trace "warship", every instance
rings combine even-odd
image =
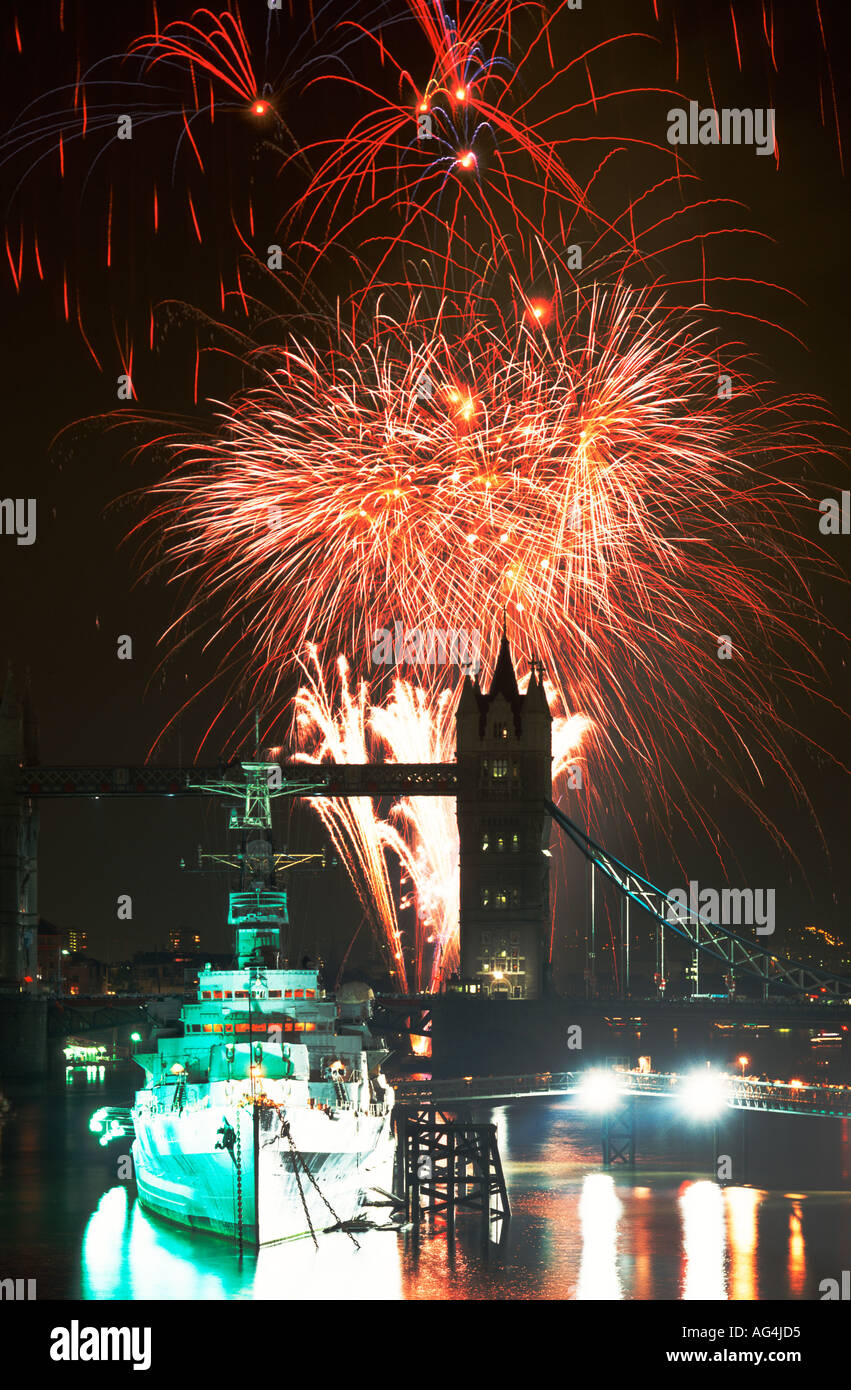
[[[244,783],[217,783],[206,790],[240,798],[244,805],[231,811],[230,828],[239,834],[239,848],[231,855],[198,855],[235,871],[238,885],[229,895],[229,921],[234,933],[235,959],[232,969],[204,967],[199,973],[196,999],[183,1005],[176,1035],[157,1037],[154,1051],[137,1051],[134,1058],[146,1075],[131,1112],[135,1139],[132,1149],[139,1202],[158,1217],[255,1247],[342,1227],[362,1217],[369,1198],[391,1188],[395,1147],[392,1125],[393,1091],[381,1069],[388,1050],[370,1031],[371,994],[342,992],[339,1000],[323,989],[321,971],[305,962],[292,969],[285,957],[288,930],[287,893],[278,879],[283,872],[316,856],[275,853],[271,840],[271,763],[243,762]]]

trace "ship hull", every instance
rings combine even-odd
[[[134,1116],[136,1135],[133,1152],[138,1195],[143,1208],[175,1223],[256,1247],[325,1231],[361,1215],[372,1190],[391,1188],[395,1148],[389,1114],[372,1115],[350,1110],[339,1111],[333,1116],[317,1109],[287,1109],[288,1138],[282,1131],[280,1112],[265,1107],[244,1105],[169,1113],[137,1110]],[[222,1126],[227,1123],[228,1146],[220,1148]]]

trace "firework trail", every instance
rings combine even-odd
[[[332,247],[356,234],[375,252],[362,294],[386,278],[393,253],[427,257],[444,292],[460,279],[468,289],[472,266],[480,259],[508,264],[514,276],[530,278],[538,251],[570,281],[576,266],[571,251],[582,233],[600,275],[630,266],[646,270],[650,256],[658,279],[662,254],[695,241],[692,230],[678,230],[691,205],[666,214],[653,211],[666,190],[680,193],[692,177],[667,143],[601,130],[598,120],[615,104],[652,95],[683,100],[682,93],[663,85],[624,87],[619,78],[609,91],[604,78],[592,80],[591,65],[616,50],[627,67],[637,44],[653,42],[647,33],[612,34],[577,52],[561,63],[554,56],[565,43],[566,30],[552,31],[569,6],[565,0],[550,9],[532,0],[512,5],[476,0],[453,16],[434,0],[408,0],[408,8],[425,42],[422,78],[417,86],[410,73],[408,48],[396,53],[383,28],[373,32],[352,23],[369,51],[380,54],[381,89],[341,71],[311,79],[349,109],[353,98],[364,108],[344,135],[307,146],[304,153],[317,166],[302,195],[294,201],[285,223],[293,245],[308,251],[308,276]],[[607,180],[621,186],[630,156],[637,150],[654,158],[654,172],[644,187],[611,217],[599,210]],[[718,232],[707,224],[699,236],[701,270],[692,283],[706,282],[705,240]],[[701,199],[701,215],[729,211],[730,199]]]
[[[315,798],[312,803],[340,854],[385,951],[389,970],[407,987],[407,964],[413,970],[412,985],[418,991],[437,992],[459,965],[459,842],[454,798],[428,797],[399,799],[385,816],[380,815],[369,798]],[[369,704],[369,685],[361,680],[355,697],[350,690],[348,662],[338,658],[339,692],[329,690],[315,647],[304,669],[306,680],[293,703],[298,762],[365,762],[377,759],[399,763],[453,762],[455,750],[454,720],[459,690],[444,690],[435,698],[429,690],[397,677],[384,705]],[[570,766],[580,765],[582,741],[591,724],[583,715],[556,715],[553,721],[553,778],[556,786]],[[386,850],[395,855],[411,893],[400,904],[415,909],[415,932],[409,951],[405,953],[387,870]],[[556,692],[548,692],[552,708]]]
[[[384,849],[384,828],[369,797],[314,799],[312,803],[343,860],[386,957],[389,972],[395,976],[403,993],[407,992],[406,964]],[[294,709],[297,733],[300,742],[311,742],[311,752],[296,754],[298,761],[369,762],[367,688],[362,682],[355,697],[348,684],[348,662],[341,656],[337,663],[340,685],[340,708],[334,709],[315,648],[310,651],[312,670],[306,669],[308,683],[297,694]]]
[[[209,443],[184,445],[174,474],[157,488],[156,534],[171,570],[220,607],[216,622],[231,630],[243,625],[255,675],[274,693],[292,658],[317,633],[363,668],[371,663],[376,629],[436,627],[470,632],[507,606],[512,644],[527,658],[542,658],[564,710],[588,713],[611,777],[619,759],[639,764],[647,788],[679,797],[682,784],[671,757],[686,730],[697,755],[727,775],[760,753],[778,760],[784,720],[777,691],[805,683],[797,671],[808,651],[796,618],[807,610],[806,558],[788,555],[789,519],[807,503],[803,490],[779,478],[820,448],[811,400],[779,397],[751,374],[739,348],[719,343],[649,294],[620,289],[594,294],[589,308],[552,301],[546,323],[524,316],[511,337],[479,327],[460,342],[436,332],[414,347],[411,330],[379,319],[365,345],[349,338],[323,354],[300,343],[284,349],[263,384],[222,408],[222,430]],[[717,643],[731,630],[737,659],[720,680]],[[424,670],[421,682],[436,692],[443,681],[439,669]],[[485,661],[493,661],[493,632],[485,632]],[[718,397],[724,375],[732,384],[732,398]]]
[[[218,312],[234,369],[254,383],[211,403],[215,423],[158,430],[155,447],[171,449],[172,471],[153,491],[151,568],[163,566],[190,592],[175,628],[203,627],[207,611],[254,691],[279,701],[305,648],[312,664],[297,706],[303,757],[366,761],[369,749],[392,757],[446,755],[455,698],[438,668],[415,668],[406,682],[370,669],[377,628],[484,629],[485,666],[504,609],[514,650],[545,663],[553,702],[589,770],[589,818],[638,785],[667,834],[674,814],[694,833],[717,831],[687,785],[681,754],[741,792],[741,769],[777,764],[804,802],[807,795],[783,751],[794,693],[811,690],[811,633],[821,623],[807,584],[824,559],[803,542],[790,549],[796,515],[812,505],[798,478],[825,449],[827,423],[818,400],[776,392],[728,324],[777,324],[778,287],[744,261],[717,274],[711,252],[728,233],[754,252],[765,242],[733,199],[692,194],[698,177],[665,141],[663,124],[638,125],[638,112],[699,96],[719,105],[708,64],[685,94],[684,5],[650,0],[635,30],[578,41],[568,5],[473,0],[462,9],[426,0],[396,6],[312,6],[279,76],[271,78],[271,19],[248,25],[236,3],[163,24],[154,5],[152,30],[24,112],[0,147],[0,162],[24,164],[20,187],[48,164],[64,179],[72,148],[90,180],[123,105],[144,129],[170,131],[170,183],[196,247],[215,224]],[[416,981],[443,978],[453,959],[452,817],[438,804],[402,804],[385,820],[364,804],[317,805],[376,921],[401,984],[408,980],[385,852],[399,858],[417,910]],[[741,71],[758,53],[769,60],[769,92],[782,65],[784,28],[767,0],[755,31],[737,0],[729,5],[729,55]],[[259,187],[266,161],[232,177],[215,139],[243,126],[277,153],[280,176]],[[267,273],[266,248],[273,225],[294,258],[281,278],[286,310],[277,313],[247,293],[242,272]],[[340,115],[334,134],[284,145],[296,89]],[[125,206],[112,160],[100,181],[106,262],[111,268]],[[29,261],[44,275],[44,251],[22,217],[5,253],[17,290]],[[822,57],[817,79],[822,121],[841,132],[821,6],[814,0]],[[337,696],[324,685],[315,642],[326,652],[347,652],[359,681],[354,695],[344,666]],[[78,278],[65,260],[61,278],[64,311],[85,333]],[[155,235],[163,212],[163,180],[137,183]],[[132,376],[134,334],[112,321],[121,368]],[[669,64],[646,77],[644,59],[667,34]],[[245,321],[237,333],[224,312],[238,300]],[[736,657],[722,668],[716,651],[727,636]],[[271,223],[256,210],[261,193],[276,210]],[[195,332],[193,374],[198,403],[200,350]],[[26,48],[26,25],[15,24],[17,51]],[[749,801],[756,817],[774,831],[764,807]],[[639,61],[639,82],[620,76]],[[232,256],[229,286],[219,263]]]
[[[286,119],[292,99],[317,64],[327,65],[336,48],[324,24],[323,51],[317,50],[316,16],[279,48],[287,55],[277,67],[270,58],[274,12],[267,11],[260,39],[256,17],[250,35],[237,4],[217,12],[201,7],[189,19],[160,24],[156,3],[152,4],[154,31],[136,38],[125,51],[103,57],[84,68],[78,43],[72,79],[29,103],[0,139],[0,170],[9,180],[5,257],[17,292],[29,275],[61,285],[64,319],[74,320],[99,370],[121,349],[122,332],[114,317],[133,322],[133,333],[152,350],[155,346],[154,311],[163,281],[155,260],[144,253],[147,244],[176,223],[184,228],[190,254],[215,239],[203,261],[214,274],[213,287],[222,308],[231,293],[244,299],[239,257],[256,258],[257,232],[266,215],[257,204],[274,175],[262,182],[261,154],[273,153],[276,167],[291,150],[304,162]],[[79,222],[83,207],[102,211],[102,233],[93,237],[56,237],[56,210],[60,205],[71,226]],[[113,306],[109,346],[97,348],[92,321],[102,330],[104,270]],[[134,279],[129,303],[123,274],[131,261],[146,270]]]

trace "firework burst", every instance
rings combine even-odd
[[[804,491],[781,478],[821,448],[813,400],[777,397],[750,372],[743,354],[649,294],[619,287],[569,301],[554,296],[543,319],[524,313],[511,337],[479,320],[460,341],[431,326],[377,319],[366,342],[345,338],[323,353],[302,343],[283,349],[261,384],[223,407],[221,431],[202,447],[181,445],[177,469],[160,487],[155,534],[165,536],[166,562],[201,594],[221,603],[220,624],[243,627],[255,678],[273,692],[314,632],[364,670],[372,663],[376,630],[394,624],[471,631],[507,607],[512,642],[522,655],[543,659],[563,711],[584,711],[593,722],[600,766],[594,792],[603,805],[639,771],[649,789],[679,796],[680,782],[671,757],[687,730],[695,758],[732,780],[744,762],[780,758],[781,689],[803,682],[806,616],[816,621],[805,582],[806,558],[788,555],[788,529]],[[729,635],[737,657],[719,680],[718,643]],[[444,684],[444,673],[433,668],[416,675],[434,693]],[[491,631],[483,633],[486,664],[494,659]]]
[[[312,803],[343,860],[384,952],[388,970],[406,990],[409,981],[417,991],[437,992],[459,965],[459,842],[454,798],[404,798],[382,815],[370,798],[315,798]],[[304,682],[293,702],[297,761],[432,763],[453,761],[455,750],[454,718],[459,689],[443,691],[439,694],[398,677],[383,704],[371,704],[368,683],[361,680],[354,695],[350,687],[348,662],[337,658],[337,689],[329,688],[317,650],[311,647]],[[557,784],[570,766],[579,764],[590,722],[585,716],[556,714],[553,724],[553,779]],[[406,951],[387,867],[388,852],[398,861],[406,891],[399,906],[414,909],[414,928]]]

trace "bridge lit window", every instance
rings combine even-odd
[[[481,905],[484,909],[490,906],[490,889],[486,887],[481,889]]]
[[[508,740],[508,726],[503,724],[494,725],[494,737],[501,740]]]
[[[498,889],[495,894],[494,905],[498,908],[504,908],[508,906],[508,891],[505,889]]]
[[[492,769],[492,775],[495,780],[503,779],[508,776],[508,759],[494,759]]]
[[[487,832],[484,832],[482,839],[482,844],[481,846],[482,852],[487,852],[489,848],[489,837]]]
[[[520,843],[519,842],[519,834],[515,832],[512,836],[512,842],[511,846],[512,852],[519,852]]]

